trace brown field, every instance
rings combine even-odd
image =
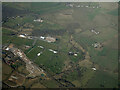
[[[2,79],[3,81],[7,79],[11,74],[13,69],[8,65],[6,63],[2,62]]]
[[[14,71],[8,79],[9,80],[5,81],[6,84],[12,87],[15,87],[23,85],[23,84],[25,80],[25,76],[23,76],[23,75],[18,73]]]

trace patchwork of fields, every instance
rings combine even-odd
[[[118,39],[118,3],[84,3],[79,3],[3,3],[3,22],[2,37],[3,45],[7,46],[12,43],[18,48],[22,50],[30,60],[34,62],[37,66],[43,68],[51,79],[43,79],[43,77],[27,78],[26,79],[22,86],[32,88],[36,87],[37,88],[44,88],[46,87],[51,88],[62,87],[62,88],[66,87],[99,88],[117,88],[118,84]],[[38,38],[42,36],[46,37],[49,36],[55,38],[56,42],[47,42]],[[18,37],[18,35],[24,35],[24,34],[29,36],[36,37],[31,39]],[[2,67],[6,67],[10,69],[9,76],[10,76],[12,71],[11,67],[5,65],[5,62]],[[33,22],[38,19],[44,20],[42,22]],[[15,70],[20,72],[20,66]],[[57,53],[50,52],[51,49],[57,52]],[[102,46],[95,46],[96,43]],[[8,11],[13,13],[10,14],[9,15]],[[7,76],[2,77],[7,79]],[[4,74],[6,72],[3,72],[3,76]],[[25,66],[23,65],[21,68]]]

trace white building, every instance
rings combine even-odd
[[[51,49],[49,49],[49,51],[54,51]]]
[[[57,52],[58,54],[58,52],[51,49],[48,50],[56,54]]]
[[[37,47],[44,48],[43,46],[39,46]]]
[[[75,56],[77,56],[76,52],[74,55]]]
[[[43,53],[41,52],[36,55],[39,56]]]
[[[57,51],[53,51],[53,53],[57,53]]]
[[[96,71],[96,68],[91,68],[95,71]]]
[[[41,36],[40,37],[41,39],[45,39],[45,37]]]
[[[6,47],[8,48],[4,49],[8,51],[10,48]]]
[[[38,53],[37,56],[40,56],[41,53]]]
[[[41,19],[32,20],[35,22],[41,22],[42,24],[43,20]]]
[[[26,38],[26,36],[21,34],[20,36],[19,34],[19,37]]]

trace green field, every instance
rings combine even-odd
[[[87,88],[116,88],[117,86],[116,85],[118,84],[117,77],[115,77],[109,73],[101,71],[97,71],[94,76],[95,77],[92,77],[91,81],[90,79],[87,85]],[[116,74],[116,76],[117,76],[117,75]]]

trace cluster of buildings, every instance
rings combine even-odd
[[[56,51],[51,49],[47,49],[50,51],[54,53],[55,54],[59,52]],[[36,55],[39,56],[44,52],[40,52]],[[37,46],[40,48],[44,49],[44,47],[42,46]]]
[[[7,17],[5,18],[8,19],[15,19],[20,17],[20,18],[24,17],[22,16],[17,15],[19,16]],[[7,21],[5,20],[3,21],[1,22],[4,23]],[[17,24],[18,27],[20,24]]]
[[[4,60],[6,64],[10,65],[14,65],[18,60],[19,59],[14,57],[16,56],[11,52],[9,52],[5,53],[7,52],[2,52],[3,57],[4,59],[2,60]],[[6,46],[3,47],[3,50],[9,51],[11,49],[9,48],[13,46],[12,45],[8,47]],[[9,53],[9,54],[8,55],[8,53]]]
[[[22,61],[23,60],[26,64],[26,68],[29,72],[30,74],[27,76],[32,76],[33,77],[43,74],[45,74],[43,70],[40,68],[39,68],[30,61],[24,53],[24,52],[19,49],[14,47],[13,44],[11,44],[5,49],[11,51],[14,55],[20,57]]]
[[[95,43],[91,45],[95,48],[100,48],[104,46],[100,43],[95,42]]]
[[[18,36],[18,37],[30,39],[38,39],[49,42],[50,43],[57,41],[55,40],[57,39],[50,36],[45,37],[43,36],[38,37],[34,36],[29,36],[26,34],[21,34],[19,35]]]
[[[22,16],[21,16],[17,15],[19,16],[7,17],[7,19],[13,18],[11,19],[13,19],[21,17],[24,17]]]
[[[10,55],[13,53],[10,54],[4,58],[5,63],[9,65],[14,65],[16,61],[19,61],[17,59],[13,59],[14,55]]]
[[[35,22],[41,22],[42,24],[43,20],[41,19],[32,20]]]
[[[78,54],[74,52],[68,52],[68,55],[71,55],[78,56]]]
[[[24,53],[25,52],[23,52],[19,49],[15,48],[13,44],[11,44],[7,47],[6,48],[5,50],[10,51],[15,55],[13,56],[17,56],[21,58],[24,62],[28,62],[29,61]]]
[[[92,28],[91,32],[96,34],[96,35],[100,33],[101,32],[97,32],[93,29]]]
[[[57,39],[49,36],[45,37],[44,36],[40,36],[40,39],[44,40],[51,43],[51,42],[55,42],[56,40]]]
[[[81,8],[79,7],[86,8],[100,8],[100,6],[87,5],[77,5],[69,3],[67,3],[66,6],[70,7],[74,7]]]

